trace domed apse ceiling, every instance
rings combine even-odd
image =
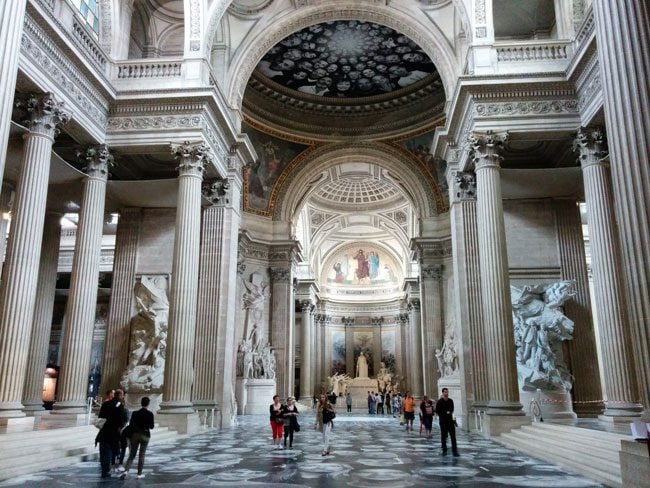
[[[300,92],[327,97],[365,97],[389,93],[409,86],[436,73],[434,64],[418,45],[407,37],[388,27],[361,21],[352,20],[328,22],[311,26],[289,36],[273,47],[258,64],[256,70],[277,83]]]
[[[391,139],[413,133],[431,130],[444,123],[445,91],[438,70],[426,52],[411,39],[389,27],[357,20],[346,20],[316,24],[289,35],[271,48],[260,60],[248,82],[243,101],[244,116],[248,123],[269,128],[288,140],[316,142],[335,141],[361,137],[371,140]]]

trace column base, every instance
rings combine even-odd
[[[71,413],[63,411],[55,412],[57,411],[52,411],[50,415],[46,418],[48,422],[54,422],[62,424],[69,427],[87,425],[90,423],[91,419],[88,414],[84,413],[83,414]]]
[[[22,410],[26,415],[38,415],[39,412],[44,412],[46,411],[44,407],[42,402],[23,402],[24,406]]]
[[[614,422],[630,422],[634,420],[638,420],[642,415],[643,411],[643,405],[636,403],[625,403],[619,402],[611,404],[605,403],[605,411],[598,418],[603,421]],[[607,418],[623,418],[623,420],[610,420]]]
[[[596,418],[603,413],[604,409],[605,409],[604,402],[597,402],[595,403],[588,403],[584,404],[578,403],[573,403],[574,411],[578,416],[580,418]]]
[[[87,406],[85,402],[81,403],[77,401],[63,401],[54,403],[52,413],[54,415],[59,415],[61,414],[66,415],[70,414],[75,415],[85,415],[87,412]]]
[[[201,431],[201,424],[199,416],[197,412],[187,413],[177,413],[166,411],[161,409],[157,416],[157,420],[161,426],[175,430],[180,434],[192,435]]]
[[[34,417],[22,416],[24,417],[16,417],[10,418],[4,417],[0,417],[0,433],[4,433],[25,431],[29,431],[33,430],[35,421]]]
[[[483,434],[489,437],[496,437],[502,434],[525,425],[531,425],[531,418],[522,413],[521,415],[501,415],[485,414],[483,422]]]
[[[617,423],[628,424],[639,420],[641,416],[640,414],[634,415],[608,415],[604,414],[598,416],[598,420],[605,423],[610,423],[615,424]]]

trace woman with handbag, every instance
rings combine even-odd
[[[270,422],[273,434],[273,441],[274,449],[281,449],[281,443],[283,435],[284,425],[283,406],[278,395],[273,395],[273,403],[269,406],[270,416]]]
[[[295,404],[295,398],[291,396],[287,398],[287,404],[282,407],[284,420],[284,447],[286,450],[287,444],[287,438],[289,438],[289,448],[292,448],[294,432],[299,432],[300,428],[297,417],[299,414],[297,407]]]
[[[317,408],[315,428],[322,432],[323,447],[322,456],[330,455],[329,442],[329,438],[331,431],[333,428],[333,420],[336,416],[335,412],[326,395],[321,394],[319,404]]]

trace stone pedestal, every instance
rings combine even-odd
[[[449,396],[454,402],[454,413],[459,427],[462,428],[468,424],[467,412],[465,410],[463,401],[464,393],[461,384],[461,379],[459,375],[439,378],[437,381],[439,391],[435,392],[431,391],[430,398],[436,401],[440,396],[443,388],[447,388],[449,392]]]
[[[28,416],[26,417],[18,417],[14,418],[0,417],[0,433],[5,433],[23,431],[29,431],[33,430],[35,419],[33,416]]]
[[[537,413],[533,411],[534,401],[539,405],[539,414],[545,420],[551,419],[558,420],[572,420],[578,418],[574,412],[572,406],[572,399],[570,393],[557,391],[540,391],[536,392],[528,391],[520,391],[520,399],[526,413],[532,417]]]
[[[198,433],[201,428],[201,423],[199,415],[196,411],[192,413],[178,413],[159,415],[156,417],[156,421],[159,422],[160,426],[169,428],[175,430],[180,434],[187,435],[192,435]]]
[[[489,437],[496,437],[522,426],[531,424],[531,420],[530,417],[523,415],[516,416],[512,415],[500,415],[490,414],[489,410],[484,417],[483,424],[483,434]]]
[[[244,410],[247,400],[247,394],[246,385],[248,380],[241,378],[237,378],[236,381],[235,391],[235,395],[237,403],[237,415],[244,415]]]
[[[244,404],[242,401],[242,409],[245,415],[264,414],[268,414],[269,410],[269,406],[273,401],[273,397],[276,393],[276,382],[272,379],[248,379],[242,381],[246,394],[246,400]],[[238,386],[239,388],[239,379]]]
[[[352,383],[347,387],[352,397],[353,407],[358,408],[367,408],[368,391],[373,391],[376,393],[378,390],[378,381],[375,379],[357,377],[353,379]]]

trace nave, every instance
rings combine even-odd
[[[154,434],[147,455],[143,479],[99,479],[99,461],[90,461],[1,482],[0,487],[14,486],[59,488],[72,486],[123,487],[155,486],[164,487],[221,486],[325,487],[425,487],[432,488],[485,487],[596,488],[601,486],[585,478],[567,473],[557,467],[510,450],[478,434],[457,431],[460,457],[441,456],[439,431],[435,424],[432,441],[419,436],[417,419],[414,433],[406,433],[393,416],[378,417],[338,412],[331,440],[331,455],[321,456],[321,435],[313,429],[314,415],[310,412],[301,419],[301,431],[296,434],[293,449],[274,450],[271,444],[271,433],[267,415],[239,417],[237,426],[228,430],[213,430],[169,444],[157,445]]]

